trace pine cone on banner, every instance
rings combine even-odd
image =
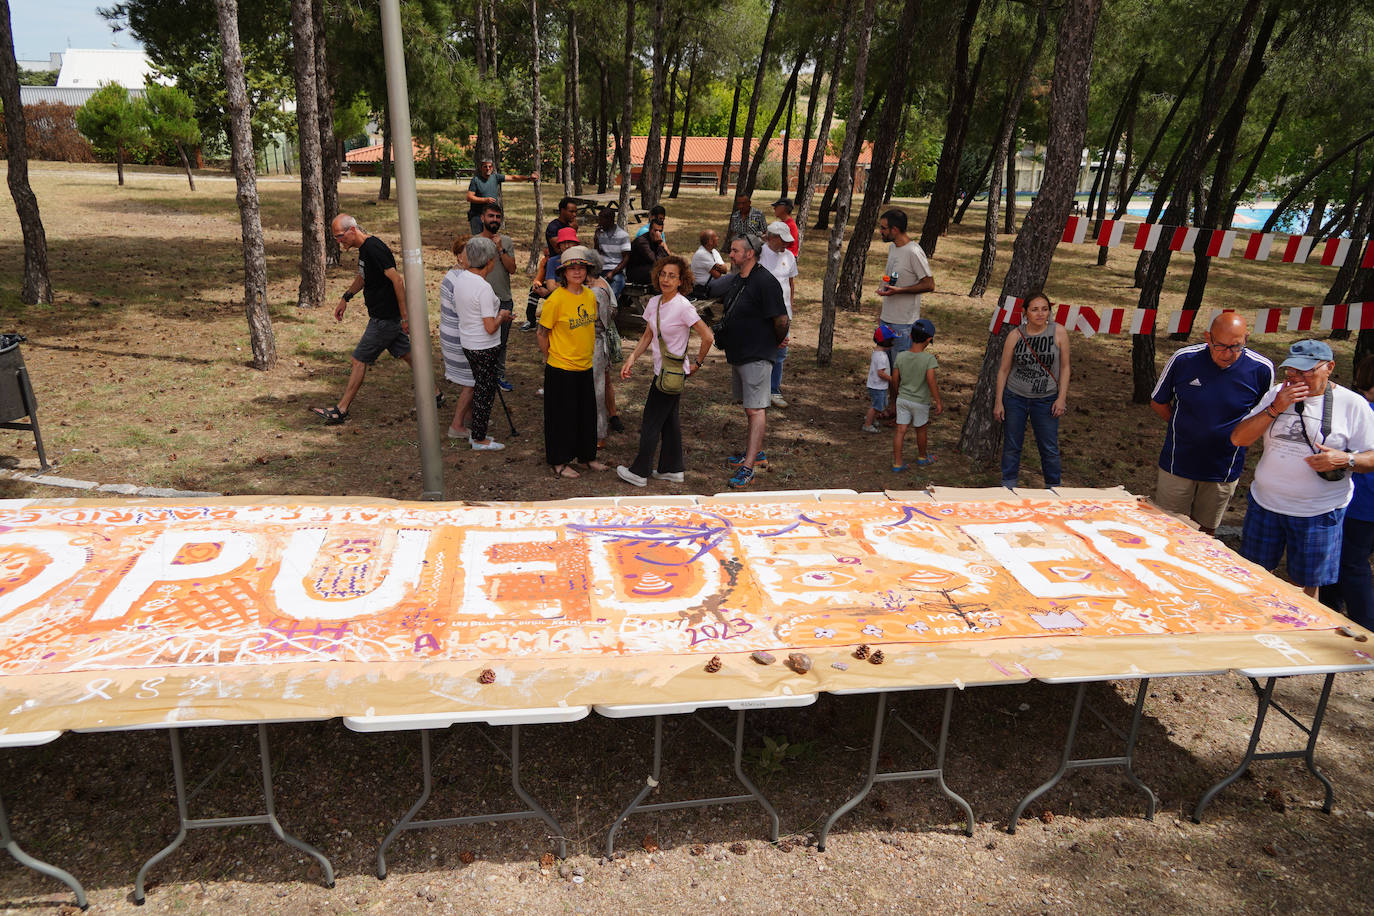
[[[885,659],[885,656],[882,650],[875,650],[869,658],[870,664],[879,665],[883,663]]]
[[[856,659],[862,660],[868,658],[870,654],[870,647],[866,644],[861,644],[854,650],[853,655]]]
[[[717,673],[722,669],[723,665],[721,658],[718,656],[712,656],[705,666],[705,671],[708,673]]]
[[[488,668],[482,670],[478,677],[479,683],[486,685],[494,683],[496,679],[495,673],[492,669]]]

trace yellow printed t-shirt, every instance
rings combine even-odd
[[[565,287],[559,287],[545,300],[540,319],[540,325],[549,330],[549,351],[547,362],[552,367],[569,371],[583,371],[592,369],[595,337],[596,303],[595,294],[585,285],[579,295],[574,295]]]

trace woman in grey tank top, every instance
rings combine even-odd
[[[1025,323],[1012,331],[1005,340],[996,384],[994,417],[1004,423],[1004,444],[1001,465],[1002,485],[1011,489],[1017,487],[1021,456],[1027,422],[1032,426],[1039,452],[1045,485],[1052,487],[1061,484],[1061,461],[1058,443],[1058,420],[1065,413],[1070,374],[1070,357],[1068,336],[1064,327],[1050,321],[1051,303],[1042,292],[1036,291],[1025,299]]]

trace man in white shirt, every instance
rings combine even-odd
[[[1231,444],[1246,447],[1262,437],[1265,443],[1250,491],[1240,550],[1242,556],[1271,571],[1285,554],[1290,579],[1314,598],[1320,586],[1337,582],[1344,513],[1354,491],[1350,474],[1374,471],[1374,414],[1362,396],[1328,381],[1336,363],[1330,345],[1320,340],[1301,340],[1291,345],[1288,358],[1280,365],[1285,380],[1268,391],[1254,408],[1231,432]]]
[[[699,237],[699,247],[693,255],[690,264],[693,280],[696,287],[704,287],[710,280],[723,276],[727,269],[723,259],[718,250],[719,236],[714,230],[707,229],[702,231]],[[704,289],[693,289],[693,298],[701,298],[707,295]]]
[[[908,217],[901,209],[890,209],[881,215],[879,222],[880,237],[890,244],[884,275],[876,293],[882,301],[880,320],[897,334],[891,351],[894,355],[910,348],[911,327],[921,316],[921,295],[935,290],[933,274],[926,256],[918,244],[907,235]]]
[[[624,271],[629,258],[631,243],[628,233],[616,223],[616,208],[605,207],[598,212],[598,223],[594,235],[594,244],[602,259],[603,269],[601,276],[610,283],[614,296],[618,299],[625,286],[626,280]]]
[[[798,268],[796,259],[788,247],[795,239],[785,221],[777,220],[767,226],[764,246],[760,253],[759,263],[777,279],[782,290],[785,308],[790,322],[793,314],[793,299]],[[779,345],[774,361],[771,379],[771,404],[782,409],[788,406],[780,391],[783,367],[791,335]]]

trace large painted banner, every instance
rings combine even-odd
[[[1361,663],[1370,645],[1338,632],[1349,623],[1205,536],[1119,492],[1078,498],[997,500],[798,495],[778,500],[695,499],[477,505],[278,499],[212,500],[191,504],[65,501],[0,503],[0,731],[224,720],[252,720],[750,697],[848,688],[1009,682],[1034,677],[1188,673],[1237,667]]]

